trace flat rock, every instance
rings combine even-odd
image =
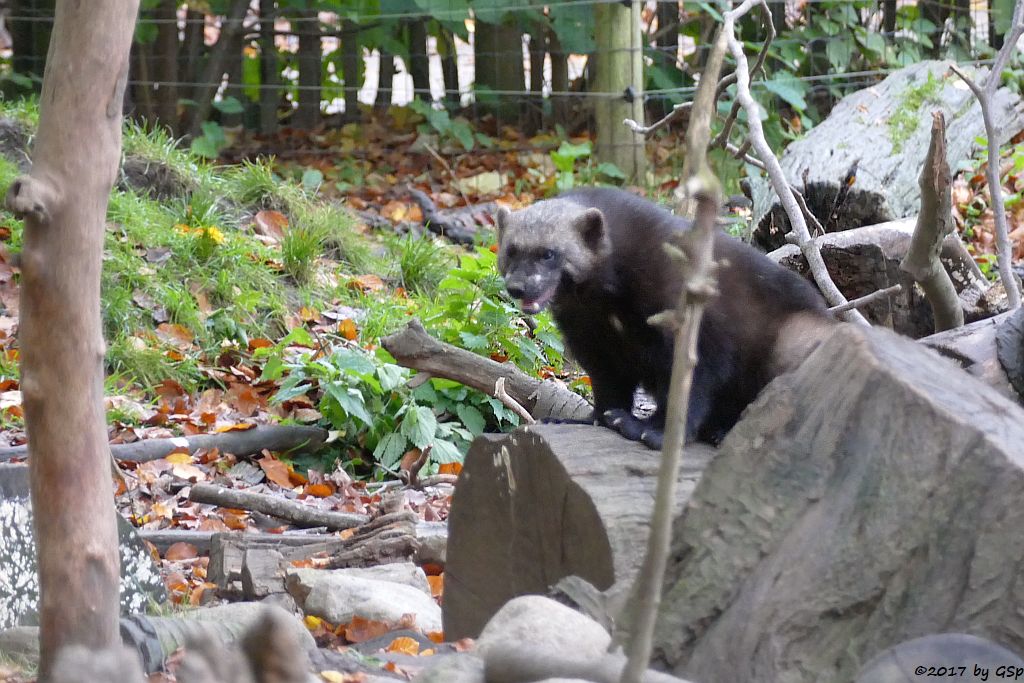
[[[404,614],[410,613],[416,615],[416,627],[425,632],[441,631],[441,610],[431,597],[418,588],[398,583],[354,576],[341,570],[293,569],[288,571],[286,581],[289,592],[305,614],[321,617],[334,624],[349,623],[356,615],[368,620],[392,623],[399,622]]]
[[[508,648],[512,644],[526,648],[568,653],[579,659],[599,658],[605,655],[611,639],[607,631],[599,624],[582,614],[556,601],[542,596],[526,595],[511,600],[488,621],[477,642],[478,652],[486,660],[491,650]]]

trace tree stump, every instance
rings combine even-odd
[[[943,111],[947,122],[947,158],[951,169],[957,169],[962,161],[971,158],[976,138],[985,134],[980,108],[972,94],[942,61],[924,61],[891,73],[884,81],[843,98],[824,121],[787,147],[780,161],[790,183],[804,193],[810,210],[830,232],[895,220],[916,214],[920,203],[918,176],[929,145],[931,111]],[[791,226],[766,178],[756,174],[750,179],[753,203],[754,243],[768,252],[783,246]],[[997,128],[1009,139],[1024,127],[1024,106],[1018,96],[1004,87],[998,91],[992,106]],[[856,180],[835,219],[829,220],[837,194],[852,163],[859,160]],[[973,77],[979,81],[982,74],[974,72]]]
[[[607,429],[585,425],[534,425],[506,435],[479,436],[470,449],[454,495],[449,521],[449,537],[443,610],[445,635],[451,640],[477,636],[485,623],[507,600],[523,594],[545,594],[559,579],[576,574],[603,591],[618,581],[632,579],[645,552],[660,455]],[[715,449],[698,444],[687,449],[685,467],[681,475],[678,504],[681,510]]]
[[[849,681],[870,657],[899,642],[932,633],[965,632],[988,638],[1015,651],[1024,651],[1024,534],[1024,409],[920,344],[880,329],[843,325],[799,369],[772,382],[725,439],[677,523],[657,637],[659,657],[677,674],[696,681],[794,682]]]
[[[835,283],[847,298],[854,299],[897,284],[903,284],[903,290],[896,295],[877,301],[861,309],[871,323],[887,327],[914,339],[934,333],[934,319],[932,309],[920,288],[916,287],[911,276],[899,267],[909,247],[914,228],[914,218],[827,234],[815,239]],[[971,321],[992,315],[992,306],[986,295],[990,286],[957,236],[951,235],[944,240],[940,258],[961,298],[965,319]],[[787,245],[770,253],[769,257],[790,269],[809,278],[807,262],[795,245]]]

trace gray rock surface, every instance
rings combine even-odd
[[[961,631],[989,638],[1017,651],[1024,651],[1024,575],[1024,409],[927,348],[884,330],[843,325],[798,370],[771,383],[723,443],[677,523],[656,641],[661,658],[679,675],[698,681],[743,681],[747,683],[849,682],[868,659],[896,643],[938,631]]]
[[[365,578],[342,573],[347,570],[326,570],[296,569],[288,571],[286,582],[289,591],[305,614],[319,616],[334,624],[348,623],[356,616],[375,621],[398,623],[404,614],[410,613],[416,615],[416,626],[424,632],[441,631],[441,610],[431,597],[419,589],[404,584]]]

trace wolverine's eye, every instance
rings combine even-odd
[[[545,249],[542,253],[542,259],[546,261],[550,261],[554,259],[556,255],[555,251],[550,249]]]

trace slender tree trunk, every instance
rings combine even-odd
[[[529,58],[530,68],[529,87],[530,95],[527,101],[527,109],[524,124],[525,131],[531,135],[541,128],[543,124],[543,106],[544,64],[546,53],[546,26],[537,26],[529,35]]]
[[[679,22],[680,12],[679,4],[675,2],[658,2],[656,11],[657,21],[657,38],[655,42],[657,53],[654,58],[655,64],[665,67],[675,67],[679,42],[679,32],[677,26]],[[662,97],[648,101],[647,108],[654,119],[660,119],[672,109],[672,102],[666,97]]]
[[[494,102],[479,107],[487,111],[492,111],[505,122],[517,124],[521,109],[521,94],[526,87],[522,51],[522,35],[516,27],[503,24],[492,24],[478,20],[475,25],[475,87],[482,90],[488,89],[499,92]]]
[[[196,104],[188,129],[189,135],[194,137],[198,135],[202,123],[208,119],[212,110],[213,100],[224,76],[228,64],[230,51],[242,29],[242,25],[249,7],[249,0],[233,0],[228,12],[221,25],[221,31],[217,42],[211,50],[198,84],[195,98]]]
[[[100,310],[100,278],[108,197],[117,172],[120,155],[123,95],[129,69],[129,52],[139,0],[61,0],[57,5],[54,33],[45,72],[31,174],[16,179],[7,192],[7,208],[25,220],[20,311],[21,385],[29,444],[30,475],[40,583],[40,681],[47,681],[57,650],[73,643],[100,650],[118,644],[119,574],[118,545],[108,445],[102,398],[104,346]]]
[[[342,66],[344,86],[345,119],[351,121],[358,120],[360,116],[358,105],[358,93],[360,85],[360,73],[362,62],[362,56],[358,33],[359,26],[353,21],[347,19],[342,22],[343,35],[342,40]]]
[[[183,83],[196,83],[202,70],[203,56],[205,49],[205,14],[190,8],[187,12],[183,46],[184,58],[184,69],[181,73]],[[192,91],[188,96],[194,99],[195,95]],[[200,87],[196,86],[193,90],[198,91]]]
[[[378,89],[376,95],[375,106],[379,112],[383,113],[387,111],[392,102],[393,90],[393,82],[395,73],[394,56],[381,47],[379,53]]]
[[[15,18],[9,22],[13,50],[12,67],[15,72],[24,75],[42,75],[44,69],[51,32],[51,24],[46,21],[37,21],[33,18],[53,16],[55,9],[54,0],[14,0],[11,5],[11,16]]]
[[[597,94],[595,113],[597,139],[596,156],[599,161],[613,163],[631,180],[642,179],[645,166],[644,139],[621,124],[624,119],[629,118],[643,123],[643,61],[641,49],[639,0],[632,0],[630,8],[617,3],[597,4],[595,11],[597,53],[594,57],[594,81]]]
[[[147,122],[153,122],[156,118],[156,105],[151,83],[152,79],[149,62],[151,57],[149,46],[134,42],[131,49],[131,75],[130,80],[142,82],[133,87],[135,107],[134,116]]]
[[[301,15],[304,20],[300,25],[298,52],[298,81],[299,85],[298,106],[293,119],[294,127],[306,129],[314,128],[320,122],[321,108],[322,58],[322,45],[319,21],[311,21],[317,17],[316,11],[306,11]]]
[[[155,17],[158,21],[156,41],[154,47],[154,75],[159,84],[155,92],[158,120],[175,134],[179,128],[178,114],[179,48],[177,17],[177,0],[162,0],[155,10]]]
[[[274,33],[274,24],[277,9],[275,0],[260,0],[260,37],[261,60],[260,120],[259,129],[262,134],[270,135],[276,132],[278,123],[278,109],[281,101],[280,82],[280,68]]]
[[[429,71],[427,22],[427,18],[418,18],[408,23],[409,49],[409,62],[407,66],[413,82],[414,96],[421,98],[426,102],[432,102],[432,97],[430,89]]]
[[[438,36],[438,50],[440,54],[445,91],[444,101],[446,106],[450,109],[458,108],[461,102],[456,43],[454,34],[442,27]]]
[[[1002,47],[1004,36],[998,32],[995,17],[995,0],[989,0],[987,13],[988,21],[988,28],[989,44],[994,50],[998,50]]]
[[[944,0],[941,2],[927,2],[921,3],[920,8],[921,16],[930,21],[936,26],[936,30],[932,37],[932,46],[928,51],[929,56],[933,58],[938,58],[943,49],[942,40],[943,29],[945,21],[950,15],[951,11],[950,0]]]
[[[569,103],[568,94],[570,85],[569,81],[567,56],[563,51],[557,35],[553,30],[549,30],[548,41],[551,64],[551,98],[554,122],[564,126],[569,125]]]
[[[243,107],[243,111],[239,113],[223,113],[220,121],[224,127],[236,128],[242,126],[245,120],[245,113],[244,109],[248,108],[249,102],[245,95],[242,85],[243,51],[245,44],[245,37],[242,30],[232,35],[227,48],[225,73],[227,82],[224,92],[225,97],[235,97]]]
[[[894,43],[895,39],[894,33],[896,29],[896,24],[897,4],[896,0],[883,0],[882,30],[886,35],[886,40]],[[781,27],[776,26],[778,31]]]

